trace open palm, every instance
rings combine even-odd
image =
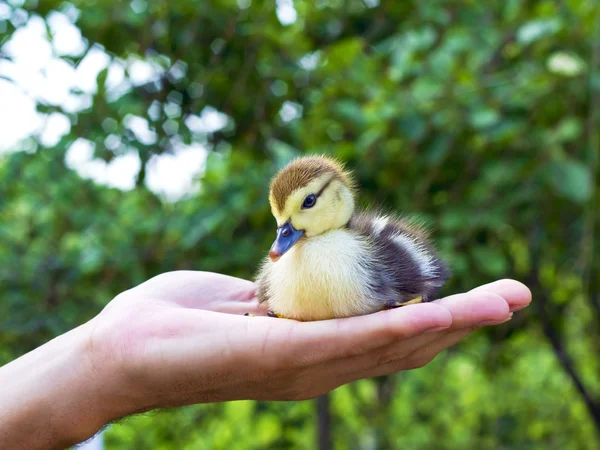
[[[414,305],[364,316],[313,322],[302,322],[266,317],[266,311],[255,299],[255,286],[252,282],[213,273],[183,271],[164,274],[118,296],[95,320],[89,343],[103,355],[102,361],[115,366],[129,385],[124,401],[137,410],[194,403],[243,399],[292,400],[316,397],[350,381],[420,367],[432,360],[439,353],[482,326],[501,323],[510,319],[512,312],[528,305],[531,299],[530,291],[518,281],[502,280],[430,303]],[[244,317],[248,311],[257,317]]]

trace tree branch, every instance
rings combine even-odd
[[[558,360],[562,367],[569,376],[583,399],[592,418],[598,434],[600,434],[600,403],[595,401],[579,375],[571,359],[565,349],[560,335],[552,324],[550,316],[546,308],[550,301],[544,293],[537,277],[537,270],[531,272],[532,273],[528,284],[536,299],[535,304],[542,326],[543,331],[550,343]]]
[[[328,450],[332,449],[331,430],[331,416],[329,406],[329,394],[325,394],[317,398],[316,403],[317,409],[318,431],[318,450]]]
[[[551,302],[542,285],[539,278],[539,261],[541,260],[542,246],[542,229],[540,224],[536,224],[531,231],[530,242],[532,261],[531,271],[527,277],[527,284],[536,300],[532,302],[534,306],[541,323],[543,332],[550,343],[559,362],[563,369],[571,379],[582,398],[592,419],[598,435],[600,436],[600,403],[593,398],[577,371],[573,362],[567,353],[559,333],[552,323],[551,316],[546,308],[551,307]]]
[[[581,245],[581,253],[580,266],[583,276],[584,290],[591,299],[590,280],[592,269],[594,265],[595,227],[598,199],[598,182],[600,143],[600,88],[596,87],[595,79],[600,77],[600,10],[597,11],[596,19],[595,39],[592,40],[591,57],[589,79],[590,103],[587,124],[587,131],[588,143],[586,151],[587,162],[592,178],[592,193],[584,211],[584,230]],[[593,306],[597,307],[597,303],[592,301]]]

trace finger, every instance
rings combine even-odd
[[[508,318],[510,313],[509,306],[505,299],[495,292],[481,290],[447,297],[434,302],[448,309],[452,316],[452,327],[455,329],[502,322]]]
[[[511,319],[512,313],[505,315],[506,307],[495,295],[490,302],[487,294],[474,296],[462,294],[444,299],[442,303],[446,306],[453,315],[453,323],[451,327],[443,331],[423,334],[377,349],[365,354],[338,360],[339,374],[360,370],[365,370],[374,365],[381,365],[401,359],[426,347],[445,340],[449,334],[458,330],[480,326],[480,322],[491,324],[502,323]]]
[[[411,365],[419,366],[419,363],[426,361],[430,361],[437,355],[443,351],[453,346],[463,339],[482,327],[473,327],[459,330],[449,333],[441,339],[432,342],[406,356],[405,360]]]
[[[310,364],[319,363],[331,358],[345,358],[365,354],[377,348],[421,334],[434,328],[447,327],[451,323],[427,323],[428,320],[440,320],[442,316],[436,317],[422,308],[427,306],[440,305],[447,309],[453,319],[451,325],[453,329],[470,327],[501,322],[507,319],[510,313],[507,302],[499,295],[487,290],[473,293],[459,294],[426,304],[416,305],[361,317],[301,324],[312,327],[311,334],[317,341],[308,341],[301,345],[309,345],[295,350],[296,362],[300,364]],[[395,313],[398,317],[397,321],[391,320]],[[364,324],[358,325],[361,320],[369,321]],[[330,326],[337,322],[336,328]],[[370,322],[374,319],[379,319],[375,322]]]
[[[494,292],[504,298],[508,302],[511,311],[516,311],[524,308],[528,306],[532,299],[532,294],[528,287],[518,281],[507,279],[503,279],[474,288],[471,292],[484,291]]]
[[[447,335],[453,332],[451,328],[441,331],[427,332],[420,335],[380,347],[367,353],[347,358],[340,358],[331,362],[337,376],[347,376],[348,374],[359,373],[403,358],[434,342],[444,339]]]
[[[452,324],[452,317],[446,308],[432,303],[427,303],[409,307],[396,309],[363,316],[314,322],[295,323],[287,339],[279,343],[280,348],[289,354],[293,355],[297,364],[304,365],[317,364],[331,359],[349,357],[366,353],[381,346],[422,334],[428,330],[446,328]]]
[[[284,358],[285,363],[295,367],[319,364],[332,359],[343,359],[366,354],[375,349],[420,335],[429,330],[452,326],[452,329],[471,327],[482,324],[502,322],[508,318],[510,313],[506,301],[500,296],[492,292],[482,291],[481,292],[461,294],[430,303],[410,306],[360,317],[303,323],[274,319],[262,351],[274,358]],[[265,324],[261,321],[254,321],[252,326],[257,326],[257,332]],[[284,322],[289,329],[283,329]]]
[[[436,340],[428,345],[415,351],[411,354],[404,357],[381,364],[360,372],[349,374],[345,377],[340,377],[345,383],[365,378],[387,375],[404,370],[409,370],[422,367],[432,361],[439,353],[452,346],[473,332],[475,329],[471,328],[469,329],[463,329],[448,333],[440,339]]]

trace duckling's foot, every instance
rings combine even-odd
[[[412,304],[417,304],[422,302],[423,300],[422,296],[419,296],[414,299],[404,302],[400,302],[393,300],[391,300],[384,304],[383,309],[383,310],[387,310],[396,308]]]

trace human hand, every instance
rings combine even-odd
[[[315,397],[356,379],[382,375],[423,366],[439,353],[481,326],[502,323],[510,318],[511,312],[527,306],[531,298],[529,290],[517,281],[504,280],[482,286],[468,293],[455,295],[431,303],[419,304],[359,317],[305,323],[261,316],[267,312],[255,299],[255,285],[248,281],[217,274],[181,271],[163,274],[119,296],[97,317],[90,338],[98,361],[111,361],[110,373],[123,376],[119,387],[130,393],[129,404],[124,404],[121,413],[194,403],[246,399],[275,400],[295,400]],[[259,315],[255,317],[243,317],[247,311]]]
[[[305,323],[263,316],[267,313],[255,298],[255,285],[248,281],[211,273],[182,271],[162,274],[118,296],[94,319],[1,368],[0,373],[3,401],[0,405],[0,440],[8,448],[63,448],[88,438],[106,423],[127,415],[152,409],[196,403],[244,399],[277,400],[295,400],[315,397],[354,380],[421,367],[445,349],[480,327],[509,320],[512,312],[527,307],[531,299],[530,291],[517,281],[503,280],[433,302],[409,306],[359,317]],[[255,313],[257,317],[243,317],[246,312]]]

